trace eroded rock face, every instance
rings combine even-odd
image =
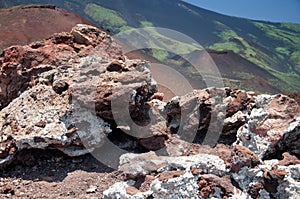
[[[72,29],[72,33],[62,33],[56,34],[46,40],[35,42],[26,46],[15,46],[5,49],[0,58],[1,70],[0,77],[0,110],[6,106],[28,88],[38,83],[39,77],[46,72],[55,69],[75,68],[74,66],[75,60],[82,56],[86,56],[93,51],[104,57],[109,55],[110,58],[113,58],[120,54],[120,49],[112,42],[110,37],[105,33],[98,30],[98,32],[92,32],[93,36],[91,36],[90,40],[99,45],[94,48],[90,45],[87,46],[77,43],[74,34],[77,33],[88,32],[95,29],[94,27],[85,25],[82,29],[82,25],[78,25]],[[97,50],[105,46],[107,50]],[[53,77],[50,76],[48,80],[51,82]],[[115,56],[111,56],[114,52]]]
[[[104,192],[104,198],[149,198],[235,198],[298,198],[300,186],[299,179],[300,164],[298,158],[285,154],[284,160],[280,161],[276,159],[264,161],[259,161],[257,156],[247,148],[238,145],[235,147],[227,150],[218,146],[214,149],[208,146],[204,146],[193,150],[199,150],[197,155],[174,157],[158,156],[154,152],[140,155],[134,154],[126,154],[121,157],[119,170],[122,174],[124,182],[116,183]],[[146,188],[141,188],[140,184],[147,184]],[[233,159],[240,157],[240,164],[235,163],[239,161]],[[203,150],[207,154],[201,153]],[[292,165],[291,160],[294,160]]]
[[[120,165],[119,170],[125,175],[127,179],[135,179],[141,176],[149,174],[158,170],[162,168],[170,167],[175,169],[182,168],[191,168],[192,166],[197,164],[197,169],[206,169],[205,173],[213,173],[220,176],[226,173],[226,166],[223,160],[216,155],[204,154],[200,154],[188,156],[171,157],[165,156],[159,156],[152,152],[139,155],[129,154],[125,154],[120,157]]]
[[[238,183],[242,190],[246,192],[253,198],[299,198],[300,183],[298,182],[299,176],[299,165],[283,166],[279,166],[277,160],[271,160],[269,161],[265,161],[263,165],[259,165],[258,168],[254,168],[250,169],[245,168],[241,169],[239,173],[232,175],[232,178]]]
[[[233,143],[235,139],[229,138],[231,134],[235,135],[238,128],[247,122],[248,118],[248,113],[254,100],[255,94],[249,93],[239,90],[234,90],[227,88],[223,89],[210,88],[202,90],[198,90],[184,96],[174,98],[166,105],[166,112],[168,116],[170,130],[175,132],[180,135],[182,139],[191,142],[206,144],[213,146],[218,142],[225,143]]]
[[[25,46],[17,46],[6,49],[0,59],[1,66],[0,71],[0,131],[1,135],[0,144],[0,154],[1,160],[0,165],[4,166],[10,162],[18,151],[29,148],[56,148],[71,156],[78,156],[89,152],[102,145],[107,134],[111,132],[110,124],[103,120],[113,121],[111,104],[112,96],[125,100],[127,110],[132,114],[132,118],[142,122],[146,121],[146,111],[150,108],[146,103],[156,90],[156,86],[152,79],[146,62],[135,60],[129,60],[121,54],[121,48],[116,45],[110,36],[95,27],[79,24],[73,28],[71,32],[56,34],[48,39]],[[123,70],[111,70],[111,66],[118,63]]]
[[[299,136],[299,121],[300,110],[299,106],[295,100],[284,95],[257,95],[251,92],[246,92],[238,90],[227,89],[210,89],[199,90],[185,96],[173,98],[165,107],[168,119],[168,126],[170,131],[177,134],[179,138],[188,142],[192,142],[214,146],[218,143],[223,143],[228,145],[237,144],[247,147],[259,156],[259,158],[271,158],[271,156],[277,156],[284,152],[289,152],[299,157],[299,143],[297,139]]]
[[[298,140],[300,133],[300,108],[296,101],[284,95],[277,95],[273,96],[267,95],[259,95],[256,99],[254,107],[250,113],[249,120],[246,124],[239,128],[237,135],[238,139],[237,143],[247,147],[259,155],[260,158],[267,158],[277,153],[288,152],[297,156],[300,157],[299,144]]]
[[[138,198],[142,197],[163,198],[271,198],[299,198],[299,184],[298,180],[299,162],[297,150],[298,142],[296,142],[299,112],[299,107],[293,99],[280,95],[259,95],[249,92],[227,89],[208,89],[197,91],[182,97],[174,97],[165,107],[168,121],[167,126],[169,131],[176,134],[169,135],[164,147],[154,153],[139,155],[128,154],[121,156],[121,165],[119,169],[125,176],[124,182],[114,185],[108,190],[104,192],[104,198],[118,198],[121,189],[123,198]],[[193,144],[189,140],[190,132],[196,129],[196,133],[207,131],[213,110],[224,110],[224,124],[221,129],[220,136],[213,148],[208,145],[199,145],[196,139]],[[253,150],[252,145],[244,141],[252,138],[245,136],[242,141],[239,132],[247,126],[253,129],[263,129],[265,134],[253,133],[253,140],[260,140],[256,143],[264,143],[263,147]],[[147,190],[140,190],[136,182],[150,175],[154,179]],[[233,133],[238,136],[236,142],[232,144],[228,143],[221,144],[223,138]],[[281,153],[283,160],[274,160],[262,161],[263,158],[279,157]],[[187,120],[179,121],[184,113]],[[264,128],[266,123],[274,127]],[[221,105],[215,106],[216,98]],[[190,195],[184,190],[190,190]],[[187,133],[183,135],[180,130]],[[210,163],[217,167],[211,167]],[[223,97],[218,97],[217,93]],[[290,155],[287,151],[295,155]]]
[[[128,154],[121,157],[121,165],[119,169],[124,175],[127,181],[117,183],[104,192],[104,198],[145,198],[149,197],[156,198],[190,198],[235,197],[237,198],[242,197],[246,198],[247,194],[245,194],[240,190],[232,185],[229,176],[226,177],[227,172],[225,163],[218,155],[200,154],[188,156],[174,157],[168,157],[158,156],[153,153],[149,154],[138,155]],[[146,190],[142,190],[137,186],[137,182],[144,178],[151,179],[150,184]],[[150,174],[153,178],[148,178]]]

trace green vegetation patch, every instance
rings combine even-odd
[[[267,36],[268,36],[274,40],[276,40],[285,44],[287,45],[285,46],[289,46],[300,49],[300,25],[288,23],[281,23],[279,26],[283,28],[278,28],[275,24],[260,22],[253,22],[254,24],[255,25],[265,32]],[[286,30],[289,29],[291,30]]]
[[[166,60],[168,58],[169,54],[167,51],[160,49],[152,48],[152,56],[157,59],[160,60]]]
[[[152,23],[148,21],[140,21],[141,26],[142,28],[149,27],[153,27],[153,23]]]
[[[292,53],[290,59],[290,61],[294,62],[295,64],[296,62],[295,66],[295,70],[299,71],[297,72],[300,73],[300,51],[296,51]]]
[[[228,29],[226,29],[219,34],[219,37],[223,39],[219,42],[218,42],[208,48],[221,51],[224,50],[230,50],[236,53],[241,55],[245,58],[252,61],[257,55],[258,54],[263,54],[259,52],[245,40],[241,37],[237,35],[237,33],[232,30]]]
[[[108,9],[98,5],[91,3],[92,4],[87,4],[87,5],[84,10],[85,13],[95,21],[99,23],[105,28],[114,31],[112,32],[117,32],[121,30],[121,28],[127,25],[127,23],[116,11]]]
[[[287,91],[292,91],[299,90],[299,88],[300,76],[294,73],[284,73],[277,71],[274,70],[269,72],[274,75],[274,76],[279,79],[269,79],[267,80],[273,84],[273,85],[282,90]]]
[[[235,40],[237,37],[238,36],[233,30],[229,29],[228,28],[228,27],[223,24],[219,22],[218,23],[214,22],[219,26],[220,26],[224,28],[224,30],[220,33],[218,35],[221,39],[221,41],[210,46],[209,48],[212,49],[221,51],[226,50],[230,50],[236,53],[238,53],[243,49],[244,49],[240,42],[235,42],[240,40]]]
[[[278,28],[278,23],[276,27],[276,24],[260,22],[254,22],[256,26],[265,31],[268,36],[277,44],[281,43],[286,45],[278,46],[274,49],[268,48],[275,53],[268,53],[256,47],[244,39],[231,29],[223,24],[219,23],[215,24],[221,29],[223,30],[217,33],[221,40],[219,42],[212,45],[208,48],[221,51],[226,50],[231,50],[236,53],[240,55],[249,61],[267,70],[271,74],[275,76],[276,78],[269,79],[268,81],[278,88],[285,91],[290,90],[299,90],[300,75],[298,75],[300,71],[300,51],[291,52],[291,49],[300,49],[300,33],[295,32],[298,30],[298,26],[293,24],[281,24],[282,29]],[[233,73],[234,77],[242,80],[246,80],[250,79],[254,77],[254,75],[249,73],[239,72],[234,71]],[[289,72],[279,72],[274,66],[278,65],[278,63],[286,63],[287,66],[290,66]],[[285,61],[286,57],[293,64],[293,68]],[[227,85],[231,85],[236,83],[228,80]],[[289,31],[288,29],[293,29],[293,31]],[[254,38],[256,36],[251,36]],[[294,71],[298,71],[298,73]],[[289,48],[285,47],[288,46]]]
[[[279,25],[283,28],[288,29],[292,31],[300,33],[300,25],[299,24],[291,23],[282,23]]]
[[[239,45],[234,42],[219,42],[221,43],[216,43],[208,48],[220,51],[226,50],[230,50],[236,53],[239,53],[240,52],[240,48]]]
[[[152,56],[161,61],[165,60],[169,57],[170,53],[181,55],[183,55],[191,53],[196,50],[203,50],[203,49],[200,45],[187,43],[170,38],[158,32],[155,28],[147,27],[146,28],[146,29],[140,31],[139,29],[133,29],[122,33],[122,34],[126,34],[131,37],[137,38],[138,40],[146,42],[149,49],[152,49]],[[151,25],[151,23],[145,22],[144,20],[143,25]]]
[[[281,54],[285,55],[289,55],[290,53],[291,52],[287,49],[282,47],[276,47],[276,51]]]
[[[215,25],[216,30],[221,31],[228,29],[229,29],[229,27],[222,23],[218,21],[213,21],[213,22]]]
[[[247,80],[251,79],[255,77],[256,76],[251,73],[236,71],[234,71],[232,72],[235,77],[240,79]]]

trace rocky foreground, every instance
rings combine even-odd
[[[10,167],[26,162],[34,153],[27,150],[41,150],[47,153],[51,150],[60,151],[69,156],[75,158],[60,164],[68,165],[80,158],[80,162],[85,162],[83,155],[90,153],[99,161],[97,167],[106,165],[117,170],[101,169],[88,181],[95,181],[96,176],[103,176],[102,181],[97,182],[111,184],[113,180],[100,172],[115,172],[118,181],[96,196],[106,198],[236,198],[300,198],[300,186],[300,110],[299,105],[295,100],[284,95],[261,95],[232,88],[210,88],[194,91],[184,96],[173,97],[169,102],[162,102],[162,95],[158,93],[157,84],[151,77],[148,61],[131,60],[122,55],[121,49],[109,35],[94,27],[86,25],[77,25],[70,32],[56,34],[47,39],[22,46],[13,46],[4,50],[0,57],[0,166],[2,170],[1,187],[1,194],[8,196],[17,195],[5,186],[8,182],[4,174],[10,172]],[[76,196],[91,198],[99,186],[90,186],[83,195]],[[75,197],[71,194],[63,197]],[[47,196],[47,189],[42,197]],[[34,163],[28,166],[36,167]]]

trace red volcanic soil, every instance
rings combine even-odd
[[[275,79],[277,78],[271,74],[267,71],[237,54],[232,51],[227,50],[225,51],[221,51],[209,50],[207,51],[217,65],[220,72],[225,77],[233,79],[237,79],[246,87],[254,89],[260,92],[277,93],[282,92],[279,90],[266,80],[270,78]],[[251,74],[255,74],[255,77],[248,80],[240,79],[234,76],[233,72],[242,72]]]
[[[300,92],[286,92],[288,93],[283,93],[286,95],[294,99],[295,99],[295,100],[300,106]]]
[[[0,51],[10,46],[15,45],[22,45],[27,44],[31,42],[43,39],[48,37],[55,33],[64,32],[69,32],[74,25],[80,23],[89,24],[93,25],[90,22],[83,18],[79,15],[57,7],[52,5],[25,5],[13,7],[0,9]]]
[[[266,93],[275,94],[280,93],[282,92],[275,87],[271,85],[268,81],[263,78],[259,76],[256,76],[246,81],[242,82],[242,85],[245,87],[249,87],[255,89],[256,92]]]

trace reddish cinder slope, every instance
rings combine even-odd
[[[286,92],[288,93],[283,93],[286,95],[296,100],[299,105],[300,105],[300,92]]]
[[[242,87],[250,91],[254,90],[258,92],[266,93],[280,93],[281,91],[277,88],[268,82],[268,79],[278,79],[266,70],[253,63],[249,61],[237,54],[232,51],[227,51],[229,50],[222,51],[208,50],[208,52],[218,67],[223,77],[239,81]],[[245,73],[252,74],[250,75],[254,76],[248,79],[243,77],[242,73]],[[234,74],[240,72],[241,74],[238,76]]]
[[[52,5],[22,5],[24,6],[19,6],[1,9],[0,10],[0,51],[10,46],[15,45],[22,45],[30,43],[30,42],[40,40],[48,37],[54,33],[65,32],[69,32],[74,25],[79,23],[90,24],[91,23],[79,15],[57,7]]]

